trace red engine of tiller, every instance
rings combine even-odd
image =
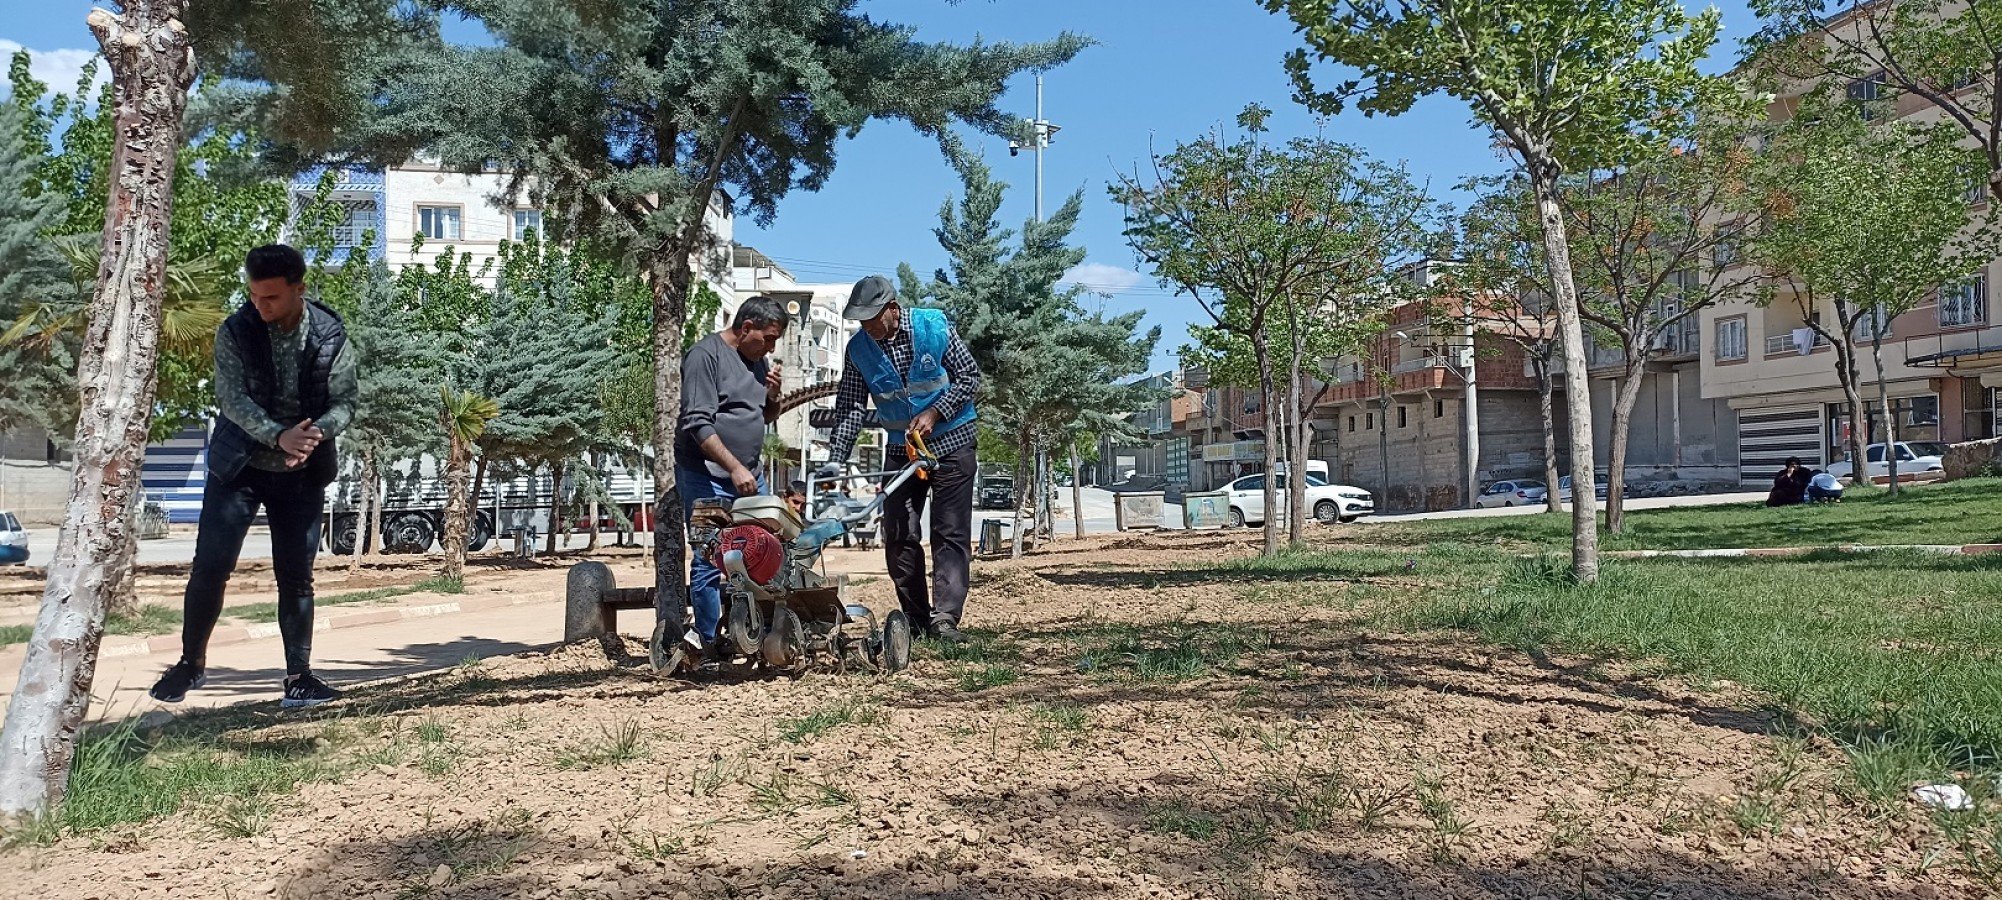
[[[741,553],[743,571],[757,584],[769,584],[777,578],[784,563],[785,551],[780,539],[764,527],[753,524],[731,526],[721,532],[712,562],[721,571],[728,573],[732,570],[726,561],[731,553]]]

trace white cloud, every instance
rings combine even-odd
[[[1153,282],[1148,276],[1131,269],[1107,264],[1087,262],[1074,267],[1066,273],[1059,284],[1063,286],[1077,285],[1095,293],[1113,293],[1151,286]]]
[[[67,94],[73,92],[84,65],[97,55],[95,50],[74,48],[42,51],[26,47],[15,41],[0,38],[0,67],[17,52],[26,48],[31,55],[30,72],[35,79],[44,83],[54,92]],[[104,68],[101,64],[92,88],[92,95],[107,79]],[[4,81],[0,81],[0,97],[12,91]]]

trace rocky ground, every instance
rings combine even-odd
[[[957,651],[923,648],[912,672],[889,678],[827,675],[689,685],[652,676],[637,641],[572,645],[367,690],[307,715],[246,707],[167,725],[215,731],[227,754],[323,758],[320,777],[276,797],[193,798],[167,818],[20,844],[0,855],[0,896],[31,898],[339,897],[474,898],[1134,898],[1287,897],[1972,898],[1992,896],[1917,811],[1871,811],[1848,798],[1839,754],[1819,742],[1782,736],[1741,690],[1641,677],[1608,660],[1535,657],[1454,635],[1400,633],[1369,625],[1368,611],[1423,586],[1414,576],[1273,581],[1191,568],[1251,551],[1248,536],[1183,535],[1070,542],[1021,562],[979,563],[968,622],[983,639]],[[859,591],[879,611],[893,604],[886,582]]]

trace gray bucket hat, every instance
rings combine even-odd
[[[890,279],[880,275],[870,275],[855,283],[843,312],[844,319],[863,321],[875,318],[888,305],[897,299],[896,290]]]

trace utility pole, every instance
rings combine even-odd
[[[1060,127],[1044,119],[1043,90],[1043,77],[1039,74],[1035,77],[1036,97],[1035,117],[1027,122],[1022,137],[1009,142],[1010,156],[1018,155],[1022,148],[1021,141],[1027,139],[1034,157],[1034,222],[1038,224],[1044,221],[1043,191],[1044,175],[1043,153]],[[1051,483],[1047,450],[1038,440],[1032,470],[1037,507],[1040,512],[1036,526],[1048,538],[1053,528],[1053,517],[1049,513],[1054,491]],[[1081,510],[1074,510],[1073,514],[1081,520]]]
[[[1478,416],[1478,388],[1476,374],[1474,300],[1469,296],[1464,309],[1463,346],[1456,348],[1456,355],[1461,365],[1465,385],[1464,397],[1465,505],[1472,508],[1480,489],[1478,456],[1480,451]]]

